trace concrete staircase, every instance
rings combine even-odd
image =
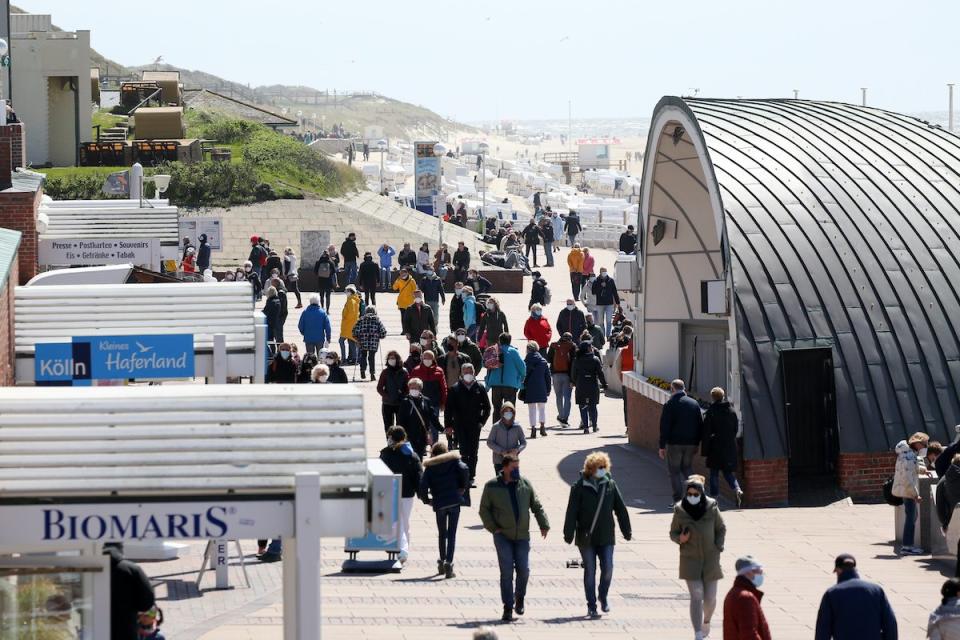
[[[272,247],[281,253],[289,245],[302,257],[301,231],[329,231],[331,243],[339,247],[350,231],[356,233],[359,251],[374,251],[386,241],[399,251],[405,241],[416,249],[425,241],[433,252],[438,246],[438,220],[371,192],[363,191],[343,198],[331,200],[280,200],[239,207],[188,212],[181,210],[181,216],[215,216],[221,218],[223,231],[223,251],[213,252],[212,260],[214,267],[236,267],[246,260],[250,250],[249,237],[255,235],[269,238]],[[491,245],[484,244],[478,235],[457,226],[443,223],[443,239],[452,252],[459,241],[463,240],[476,261],[480,250],[491,250]]]

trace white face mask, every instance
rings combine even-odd
[[[922,459],[926,459],[928,449],[925,447],[920,449],[917,453],[918,458]]]
[[[514,412],[508,411],[503,413],[503,418],[508,421],[512,420],[514,416]]]
[[[424,358],[422,363],[426,366],[432,366],[433,362],[433,358]]]
[[[430,342],[430,340],[425,338],[421,338],[420,340],[420,344],[423,346],[429,346]]]
[[[689,494],[686,498],[687,501],[690,505],[695,506],[699,504],[701,500],[701,496],[700,495],[694,496],[689,496]]]
[[[469,383],[467,384],[472,383],[475,379],[475,378],[474,374],[464,374],[463,377],[464,382]]]
[[[397,362],[395,358],[389,358],[387,361],[389,366],[396,366]]]
[[[423,298],[422,297],[419,297],[415,298],[415,303],[420,304],[422,304],[423,300]]]
[[[486,306],[487,310],[492,311],[495,309],[495,305],[491,303],[488,303]]]
[[[287,351],[281,351],[280,354],[283,359],[289,359],[291,355],[291,352]]]
[[[575,309],[577,305],[573,304],[567,304],[566,307],[566,309],[571,311]]]
[[[422,392],[418,389],[410,389],[408,393],[411,397],[416,398],[420,397],[421,393]]]
[[[466,340],[466,336],[464,335],[457,335],[456,338],[459,344],[460,343],[464,343]]]
[[[606,477],[607,471],[605,468],[599,468],[594,472],[594,477],[599,480],[605,477]]]

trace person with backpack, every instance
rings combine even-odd
[[[391,427],[387,433],[387,446],[380,451],[379,457],[393,473],[401,475],[401,491],[400,508],[398,516],[398,541],[400,549],[399,559],[402,564],[407,561],[409,553],[410,531],[410,519],[415,498],[419,489],[422,475],[422,467],[420,459],[407,439],[407,435],[403,427]]]
[[[546,403],[550,393],[551,385],[551,380],[548,363],[541,353],[537,342],[532,340],[526,344],[526,356],[524,361],[526,370],[523,386],[520,393],[521,399],[528,407],[530,427],[530,439],[535,439],[537,435],[537,425],[539,422],[539,431],[541,436],[546,437],[547,433],[545,428],[546,416]]]
[[[581,419],[580,427],[586,435],[591,427],[595,434],[598,430],[598,413],[597,409],[601,391],[606,390],[606,382],[601,361],[594,351],[592,345],[588,342],[581,342],[577,349],[576,356],[571,366],[571,378],[575,393],[575,401],[579,408]]]
[[[612,464],[607,453],[594,451],[586,457],[581,473],[576,483],[570,489],[563,531],[564,541],[568,544],[575,543],[580,552],[584,571],[583,579],[589,618],[599,618],[597,602],[604,613],[610,610],[608,597],[613,575],[613,555],[616,538],[614,523],[615,515],[624,539],[628,541],[632,539],[632,529],[627,509],[621,493],[610,472]],[[596,584],[597,564],[599,559],[600,569],[599,592]]]
[[[490,391],[494,414],[499,415],[504,402],[516,403],[517,394],[526,375],[526,367],[523,359],[516,348],[511,345],[512,338],[509,333],[504,332],[499,335],[496,343],[486,348],[483,355],[484,365],[487,369],[485,384]]]
[[[299,287],[298,258],[292,247],[287,247],[284,252],[283,267],[282,271],[288,290],[293,292],[297,300],[296,309],[303,308],[301,293]]]
[[[467,504],[466,496],[469,486],[469,469],[460,458],[460,452],[450,451],[444,442],[437,442],[432,446],[431,457],[424,461],[424,472],[420,481],[418,495],[425,504],[432,506],[435,514],[438,535],[439,557],[436,572],[448,579],[456,577],[453,566],[456,538],[456,531],[459,519],[461,505]]]
[[[492,296],[487,299],[485,306],[485,312],[480,323],[479,336],[478,342],[481,349],[486,348],[491,345],[495,345],[500,335],[505,333],[509,333],[509,327],[506,315],[500,308],[498,300]]]
[[[549,305],[551,301],[552,295],[547,283],[538,270],[532,273],[533,279],[531,289],[531,296],[528,304],[528,308],[534,304],[539,304],[545,306]]]
[[[576,349],[572,334],[564,332],[558,341],[551,344],[548,350],[547,359],[550,367],[553,390],[555,395],[558,413],[558,421],[562,427],[568,427],[571,408],[572,387],[571,378],[571,372],[573,360]]]
[[[332,292],[336,287],[336,270],[337,266],[331,256],[329,251],[324,251],[319,257],[314,266],[314,272],[318,281],[318,292],[320,296],[321,302],[328,314],[331,302]]]
[[[251,249],[248,258],[263,283],[265,274],[263,270],[266,264],[268,255],[266,250],[262,244],[259,236],[253,234],[250,238]]]

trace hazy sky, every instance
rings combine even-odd
[[[13,0],[26,11],[53,14],[54,23],[65,29],[90,29],[94,48],[123,64],[146,64],[161,54],[168,63],[251,84],[302,84],[321,89],[370,90],[425,106],[459,120],[566,118],[569,100],[575,117],[648,117],[660,96],[692,93],[692,87],[709,97],[781,97],[799,88],[801,97],[859,102],[861,86],[869,87],[868,103],[900,111],[946,110],[947,83],[960,79],[960,51],[956,29],[960,21],[960,1],[903,3],[889,0],[719,0],[652,1],[636,0],[349,0],[267,2],[248,0],[170,0],[126,3],[112,0]]]

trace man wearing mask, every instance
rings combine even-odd
[[[575,298],[567,298],[565,307],[559,313],[556,323],[556,329],[558,334],[569,333],[573,336],[580,336],[586,325],[584,314],[576,305]]]
[[[464,284],[470,286],[476,295],[486,294],[491,291],[492,285],[490,281],[484,277],[480,275],[476,269],[470,269],[468,273],[468,277]]]
[[[413,304],[403,310],[402,325],[402,331],[405,337],[411,342],[416,342],[419,338],[424,330],[428,330],[436,334],[436,321],[432,308],[424,303],[424,299],[423,292],[418,289],[413,292]]]
[[[530,573],[529,564],[530,538],[530,512],[534,515],[543,538],[547,537],[550,527],[546,514],[533,486],[525,477],[521,476],[518,458],[513,454],[504,455],[502,469],[498,476],[485,484],[481,498],[479,513],[484,528],[492,534],[497,553],[500,570],[500,585],[503,608],[502,621],[511,622],[515,611],[519,616],[525,613],[525,595]],[[514,573],[517,579],[514,585]]]
[[[196,262],[198,270],[201,273],[210,268],[210,264],[211,248],[206,234],[200,234],[198,239],[200,245],[197,254]]]
[[[625,232],[622,233],[619,239],[619,251],[625,254],[631,255],[636,253],[637,239],[633,225],[628,225]]]
[[[398,255],[398,265],[401,269],[406,268],[409,270],[413,270],[417,263],[417,259],[416,252],[411,247],[409,242],[404,244]]]
[[[470,487],[476,486],[474,482],[478,458],[479,442],[482,429],[491,414],[491,407],[487,392],[483,385],[476,380],[474,366],[468,363],[462,365],[460,380],[448,391],[447,404],[445,412],[445,425],[449,438],[451,430],[458,443],[460,452],[470,471]]]
[[[465,328],[463,291],[463,282],[456,281],[454,287],[454,295],[449,306],[449,312],[450,330],[455,331],[461,328]]]
[[[594,322],[594,317],[592,313],[587,313],[585,316],[585,330],[589,335],[591,343],[598,354],[603,350],[606,341],[602,328]]]
[[[431,265],[426,265],[421,279],[420,286],[425,302],[431,309],[435,320],[439,317],[440,305],[446,303],[446,297],[443,288],[444,284],[442,279],[438,276]]]
[[[614,308],[621,303],[614,280],[610,277],[606,268],[601,268],[597,279],[592,286],[592,290],[596,298],[597,312],[601,315],[605,336],[608,337],[612,334]]]
[[[344,269],[347,280],[347,284],[354,284],[357,278],[359,253],[356,243],[356,233],[350,232],[347,238],[342,244],[340,250],[340,254],[344,261]]]
[[[457,339],[459,351],[468,357],[476,370],[480,369],[482,365],[482,354],[479,348],[467,335],[466,329],[456,329],[455,339]]]
[[[457,248],[454,253],[452,258],[452,262],[454,266],[454,278],[458,281],[462,281],[466,275],[468,271],[470,263],[470,253],[464,242],[460,241]]]
[[[553,389],[555,394],[558,413],[558,422],[564,427],[568,427],[571,408],[572,389],[571,370],[576,349],[572,333],[564,332],[559,340],[550,345],[547,355],[547,360],[550,367]]]
[[[763,583],[763,567],[751,556],[745,556],[737,559],[735,566],[737,576],[732,587],[725,598],[723,606],[723,638],[749,638],[753,640],[771,640],[771,633],[761,606],[762,593],[759,588]]]

